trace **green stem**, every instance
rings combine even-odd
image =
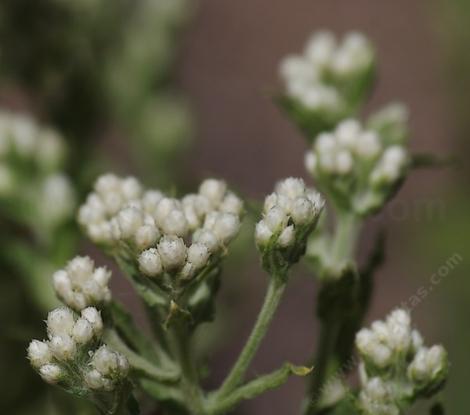
[[[266,334],[275,312],[278,307],[286,286],[285,279],[274,276],[271,276],[268,288],[263,305],[256,322],[248,339],[238,359],[220,388],[215,394],[216,399],[224,397],[231,393],[242,381],[250,364],[258,349],[262,340]]]
[[[197,415],[206,415],[204,394],[203,393],[199,383],[199,376],[191,348],[191,334],[187,332],[187,328],[183,326],[181,327],[175,327],[169,334],[175,355],[180,365],[182,374],[181,383],[181,387],[185,398],[186,406],[191,413]]]
[[[305,376],[312,370],[305,367],[298,367],[286,362],[280,369],[270,373],[259,377],[237,388],[225,397],[217,400],[209,398],[209,404],[207,408],[207,413],[210,415],[219,415],[227,412],[241,401],[251,399],[261,394],[270,389],[274,389],[284,384],[291,375]]]
[[[175,382],[179,379],[180,375],[179,371],[175,368],[164,369],[156,366],[153,363],[137,354],[128,347],[114,330],[106,330],[104,336],[105,341],[110,347],[126,356],[132,368],[158,381],[169,382]]]
[[[320,335],[318,341],[316,356],[314,360],[314,366],[315,370],[310,379],[310,383],[307,396],[309,400],[306,404],[304,413],[307,415],[313,415],[317,413],[318,403],[321,396],[322,389],[328,374],[328,369],[332,355],[338,336],[339,330],[341,326],[340,322],[327,319],[321,323]]]
[[[358,235],[360,230],[360,220],[356,215],[349,212],[342,212],[338,211],[336,216],[337,218],[337,222],[332,247],[330,265],[335,269],[344,265],[353,259],[356,248]]]

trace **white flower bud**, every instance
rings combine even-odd
[[[415,382],[431,382],[437,380],[437,377],[445,375],[445,370],[447,366],[447,354],[444,348],[440,345],[436,345],[429,348],[423,347],[419,349],[408,369],[408,377]]]
[[[216,220],[212,230],[217,239],[223,244],[226,244],[232,240],[237,234],[240,228],[240,221],[237,215],[226,213],[219,213]]]
[[[134,207],[127,207],[118,212],[117,218],[117,222],[121,233],[121,237],[127,239],[132,238],[137,231],[143,224],[143,217],[142,212],[138,209]]]
[[[90,323],[91,326],[95,335],[98,336],[100,335],[103,329],[103,320],[102,320],[100,312],[94,307],[87,307],[81,311],[81,316]]]
[[[154,216],[156,215],[157,207],[159,203],[164,197],[164,196],[160,191],[150,190],[145,192],[142,198],[142,202],[145,212]]]
[[[75,342],[79,344],[85,344],[89,342],[93,337],[93,328],[89,321],[83,318],[79,318],[76,322],[72,332],[72,337]]]
[[[201,183],[199,190],[199,194],[206,197],[210,201],[211,205],[215,207],[219,205],[222,201],[224,197],[227,187],[225,182],[220,180],[212,179],[207,179]]]
[[[255,237],[255,238],[257,245],[262,246],[266,246],[269,242],[272,236],[273,236],[273,232],[269,228],[264,220],[262,220],[256,224]]]
[[[303,195],[305,191],[305,184],[302,179],[290,177],[280,182],[276,185],[276,192],[280,195],[286,196],[291,199],[295,199]]]
[[[161,199],[156,208],[154,214],[156,220],[159,225],[161,224],[172,211],[180,209],[180,206],[179,201],[175,200],[177,199],[168,198],[165,198]]]
[[[98,390],[102,389],[103,390],[112,390],[111,385],[112,385],[110,381],[104,378],[102,374],[97,370],[96,369],[92,369],[86,373],[84,380],[85,380],[85,384],[91,389]]]
[[[198,229],[200,230],[196,231],[193,237],[193,242],[203,244],[208,248],[209,252],[215,252],[219,245],[218,240],[216,236],[211,230],[205,229]]]
[[[182,237],[186,235],[189,230],[189,226],[185,216],[182,210],[178,209],[173,209],[158,223],[165,234],[169,235],[173,235]]]
[[[361,133],[357,139],[355,143],[354,149],[357,155],[361,157],[368,158],[372,158],[377,157],[381,150],[381,146],[378,134],[372,131],[366,131]]]
[[[42,366],[50,363],[52,358],[52,354],[48,345],[46,342],[34,340],[29,344],[28,351],[28,357],[30,361],[32,366],[38,369]]]
[[[265,216],[264,221],[266,225],[272,232],[276,232],[280,230],[285,227],[287,222],[288,218],[284,210],[276,206],[275,206],[267,212]]]
[[[107,195],[105,194],[116,192],[120,190],[120,180],[116,175],[112,174],[105,174],[97,178],[94,187],[97,193],[101,195]]]
[[[102,375],[106,376],[111,375],[116,372],[119,368],[119,362],[118,358],[117,353],[113,351],[105,345],[102,345],[94,354],[92,360],[92,364]]]
[[[49,312],[47,320],[47,328],[48,332],[51,337],[64,335],[65,336],[70,335],[75,324],[73,312],[70,309],[63,307],[57,308]]]
[[[185,263],[187,250],[183,240],[180,238],[172,236],[164,236],[160,241],[157,247],[158,251],[160,255],[163,267],[166,270],[170,270],[181,267]]]
[[[136,178],[132,177],[127,177],[121,181],[121,191],[125,199],[130,200],[136,199],[140,197],[142,193],[142,187],[138,180]]]
[[[61,361],[65,361],[70,360],[75,356],[76,352],[76,344],[74,340],[70,336],[64,335],[57,335],[50,338],[49,345],[50,349],[55,358]]]
[[[307,171],[311,174],[314,174],[315,171],[317,166],[317,157],[312,151],[308,151],[305,155],[304,162],[305,167]]]
[[[65,270],[60,270],[56,272],[52,275],[54,289],[58,294],[59,296],[64,297],[68,297],[72,292],[72,284],[68,275]]]
[[[210,254],[209,250],[205,244],[201,243],[193,243],[188,249],[187,260],[192,264],[193,264],[196,269],[200,269],[206,265],[209,259]]]
[[[144,225],[137,229],[135,236],[135,243],[139,249],[145,249],[155,244],[159,236],[160,236],[158,230],[155,226],[149,225]]]
[[[42,184],[41,194],[37,204],[38,211],[43,221],[53,226],[61,223],[72,216],[75,205],[75,193],[69,179],[63,175],[59,174],[55,174],[47,177]],[[52,199],[55,203],[50,203]]]
[[[318,65],[321,67],[325,67],[329,65],[333,56],[335,50],[337,46],[335,36],[331,32],[325,31],[320,31],[322,32],[315,33],[309,41],[308,41],[305,53],[306,58],[310,60],[314,65]]]
[[[66,271],[72,283],[77,284],[82,284],[88,280],[93,272],[94,266],[94,262],[89,257],[85,256],[78,256],[74,258],[67,264]]]
[[[156,248],[151,248],[146,250],[141,253],[138,260],[139,264],[139,269],[147,276],[151,277],[155,277],[162,273],[163,269],[162,262],[159,254]]]
[[[228,193],[223,200],[220,206],[219,205],[219,209],[221,212],[230,213],[239,216],[242,212],[243,208],[243,204],[242,200],[232,193]]]
[[[314,220],[315,216],[315,211],[313,205],[309,199],[305,197],[298,197],[294,202],[292,209],[291,215],[292,219],[296,225],[305,225],[310,223]]]
[[[292,245],[295,240],[295,233],[294,228],[291,224],[283,230],[279,236],[278,240],[278,244],[282,247],[287,247],[291,245]]]
[[[347,148],[352,149],[357,141],[358,137],[361,132],[361,125],[357,120],[353,119],[348,119],[340,123],[336,129],[335,133],[337,142],[342,146]]]
[[[64,375],[63,371],[60,366],[59,366],[55,364],[47,364],[40,367],[39,372],[39,373],[43,380],[47,382],[48,383],[53,384],[59,382],[60,380],[63,376]]]
[[[109,270],[105,267],[99,267],[94,270],[93,274],[93,278],[97,283],[100,287],[107,287],[112,274],[110,270]]]
[[[337,173],[342,174],[346,174],[350,173],[353,167],[353,159],[350,152],[346,150],[342,150],[337,153],[335,159],[335,169]]]
[[[420,333],[416,330],[412,330],[411,335],[411,342],[414,353],[415,353],[422,347],[423,347],[424,342],[422,337]]]

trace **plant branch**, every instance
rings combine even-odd
[[[225,380],[217,392],[215,393],[216,399],[223,398],[229,394],[242,382],[248,368],[259,347],[262,340],[266,334],[273,317],[278,307],[286,286],[285,279],[271,276],[268,288],[263,305],[250,335],[238,359]]]
[[[285,383],[291,375],[302,376],[306,376],[311,372],[311,368],[295,366],[289,363],[285,363],[281,368],[271,373],[259,377],[237,388],[225,397],[218,399],[211,400],[209,396],[209,404],[207,408],[207,413],[210,415],[217,415],[225,413],[243,400],[251,399],[261,394],[270,389],[273,389],[278,387]]]

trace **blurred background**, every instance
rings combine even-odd
[[[271,190],[275,181],[286,176],[304,176],[303,156],[308,144],[271,101],[270,94],[278,88],[278,63],[284,55],[300,49],[311,32],[326,28],[339,34],[359,29],[371,39],[378,53],[379,77],[366,111],[398,99],[410,107],[413,151],[456,156],[458,162],[448,169],[416,170],[384,212],[370,220],[363,235],[360,256],[366,253],[379,229],[387,229],[387,260],[379,272],[368,322],[384,316],[389,310],[411,300],[421,287],[429,288],[427,297],[413,306],[413,319],[429,343],[442,343],[447,347],[452,365],[450,379],[443,395],[448,414],[462,414],[470,405],[468,351],[470,347],[470,283],[468,279],[470,247],[470,168],[465,159],[470,156],[470,28],[470,2],[466,0],[396,0],[392,2],[368,0],[297,0],[285,1],[251,0],[150,1],[62,0],[1,0],[0,11],[0,109],[31,114],[39,123],[55,127],[64,138],[70,154],[62,169],[73,179],[77,200],[81,202],[96,175],[108,170],[138,175],[147,184],[166,188],[191,189],[206,175],[222,177],[247,198],[260,199]],[[42,330],[40,322],[46,317],[44,302],[31,293],[29,274],[34,273],[47,282],[46,270],[61,266],[78,251],[107,262],[91,245],[77,237],[72,218],[65,225],[71,235],[59,250],[37,237],[37,229],[14,216],[0,198],[0,374],[0,412],[19,414],[87,413],[87,408],[42,384],[24,358],[27,341]],[[248,223],[226,274],[220,298],[218,321],[204,328],[211,336],[211,348],[207,355],[211,369],[206,385],[217,386],[230,366],[248,334],[262,299],[266,279],[259,267],[252,240]],[[318,330],[314,316],[315,280],[300,265],[271,329],[252,367],[252,375],[273,369],[286,360],[301,364],[310,356]],[[304,392],[302,379],[292,379],[284,386],[240,407],[236,414],[277,414],[296,413]],[[141,313],[125,282],[116,276],[114,290],[117,297],[130,304],[138,318]],[[18,260],[18,251],[32,258],[28,270]],[[413,414],[428,413],[418,405]]]

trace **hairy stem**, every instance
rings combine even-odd
[[[286,286],[284,278],[271,277],[270,281],[263,305],[250,335],[238,359],[220,388],[215,395],[218,399],[224,397],[231,393],[242,381],[250,364],[258,349],[262,340],[266,334],[273,317],[278,307]]]

